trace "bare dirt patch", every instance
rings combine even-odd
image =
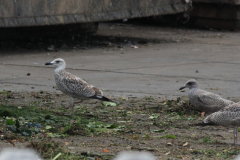
[[[91,159],[111,159],[119,152],[125,150],[150,151],[160,159],[231,159],[239,153],[240,146],[233,146],[233,129],[215,126],[213,127],[198,127],[191,125],[201,121],[200,113],[193,108],[186,97],[170,100],[160,98],[146,97],[141,99],[134,97],[122,97],[114,100],[116,104],[102,102],[94,100],[85,101],[75,106],[76,114],[69,116],[64,116],[65,113],[71,112],[63,108],[68,104],[68,97],[64,95],[60,94],[45,92],[17,92],[1,91],[0,97],[1,103],[0,114],[0,134],[2,139],[0,142],[0,149],[11,146],[24,147],[30,147],[35,149],[45,158],[49,159],[61,153],[62,159],[66,158],[71,159],[86,159],[87,157]]]

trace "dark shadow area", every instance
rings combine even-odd
[[[10,40],[0,41],[0,50],[5,51],[12,50],[10,51],[19,50],[29,50],[50,51],[57,52],[62,50],[67,51],[75,49],[83,49],[85,50],[93,48],[97,48],[102,47],[102,48],[109,47],[121,48],[126,47],[132,47],[140,45],[142,46],[145,45],[149,45],[149,43],[160,43],[164,40],[158,39],[152,39],[138,38],[118,36],[101,36],[94,33],[90,34],[72,34],[60,36],[44,37],[40,37],[20,39],[16,39]]]
[[[132,19],[128,19],[127,24],[132,24],[146,26],[151,26],[168,27],[184,29],[204,30],[217,31],[239,31],[239,22],[234,20],[230,20],[224,19],[221,20],[212,18],[212,19],[204,17],[198,17],[198,13],[194,13],[199,11],[198,10],[196,11],[193,9],[191,14],[186,12],[182,13],[175,14],[169,15],[165,15],[149,17],[137,18]],[[197,5],[199,6],[197,7],[207,7],[205,6]],[[123,22],[121,21],[114,21],[117,22]],[[209,13],[204,13],[207,14]]]

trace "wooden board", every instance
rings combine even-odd
[[[191,3],[187,0],[0,0],[0,27],[10,27],[33,26],[53,25],[64,24],[79,23],[92,22],[107,21],[128,18],[144,17],[151,16],[172,14],[184,12],[188,11],[191,7]]]

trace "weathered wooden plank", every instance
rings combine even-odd
[[[14,0],[10,0],[6,1],[7,0],[3,1],[0,1],[0,13],[1,17],[5,18],[9,17],[13,17],[11,16],[15,15],[15,10],[16,10],[15,6],[15,2]]]
[[[240,5],[240,0],[193,0],[193,3],[206,3],[221,4],[229,4],[236,5]]]
[[[0,3],[0,27],[28,26],[54,25],[61,24],[65,24],[85,22],[90,22],[107,21],[128,18],[144,17],[151,16],[171,14],[177,13],[184,12],[188,11],[191,7],[191,3],[188,3],[184,0],[1,0]]]
[[[29,6],[24,5],[23,7],[26,8],[31,8],[32,14],[32,16],[45,16],[49,14],[49,11],[51,14],[51,10],[48,7],[48,0],[33,0]],[[26,16],[24,17],[29,17],[26,13]]]
[[[15,5],[16,3],[17,17],[23,17],[25,18],[26,16],[30,17],[28,16],[33,16],[32,6],[31,1],[27,0],[16,0]],[[40,5],[39,8],[41,7]]]
[[[236,5],[221,5],[217,4],[199,3],[194,3],[193,5],[194,9],[191,12],[191,17],[195,17],[210,18],[217,19],[234,20],[239,20],[240,18],[240,6]]]

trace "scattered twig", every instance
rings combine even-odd
[[[7,139],[7,141],[13,145],[14,147],[15,145],[12,141],[12,140]]]
[[[52,160],[56,160],[59,156],[61,156],[62,153],[58,153]]]

